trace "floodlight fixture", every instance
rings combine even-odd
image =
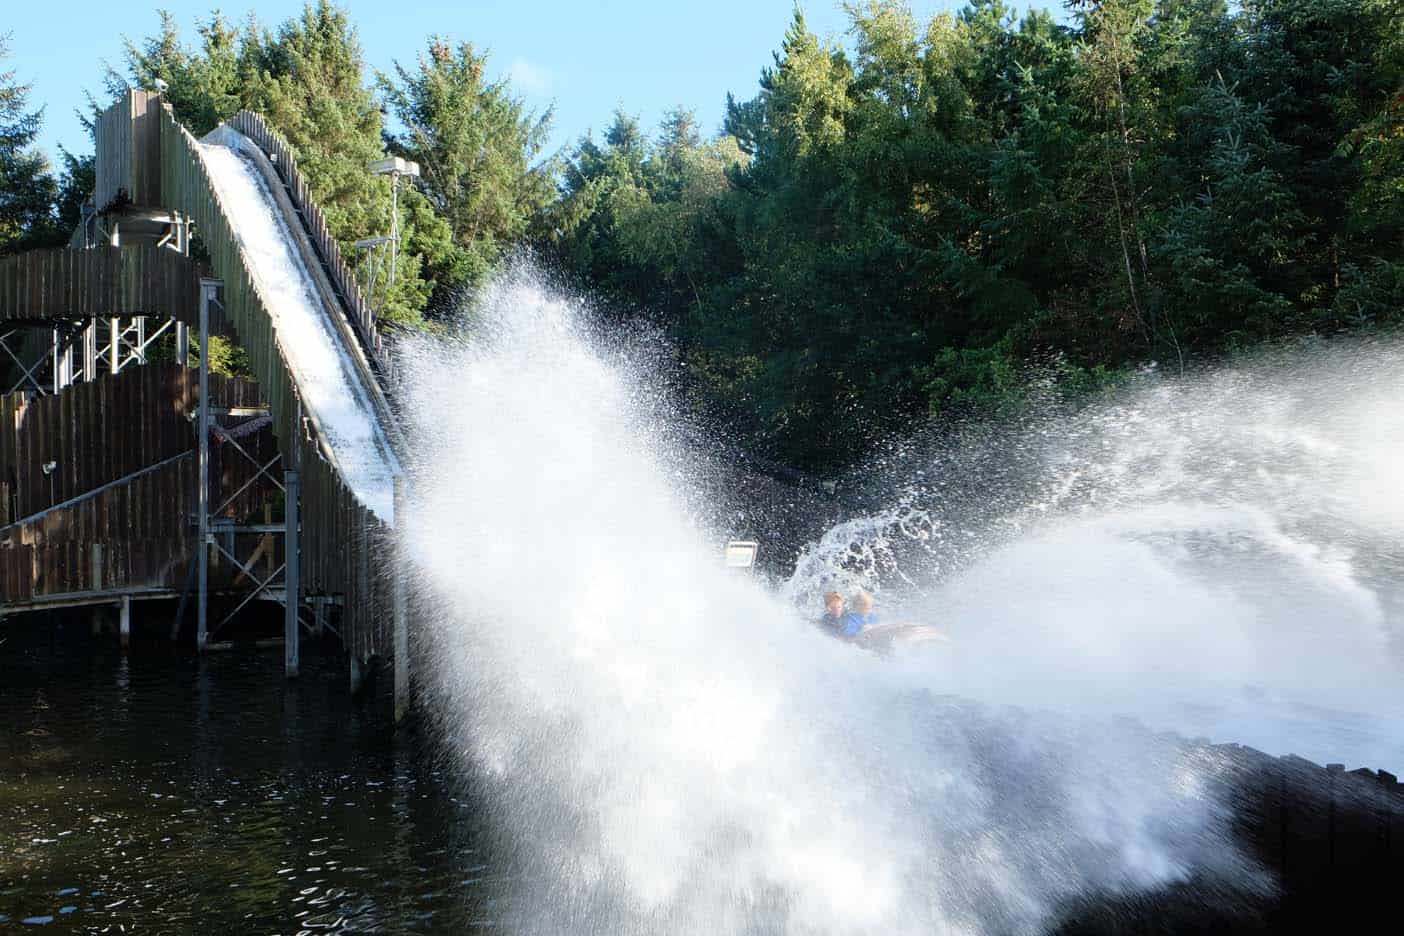
[[[376,175],[408,176],[415,177],[420,177],[420,166],[415,162],[396,156],[371,161],[367,167],[368,171]]]
[[[376,236],[355,241],[353,246],[357,249],[364,250],[375,248],[391,242],[392,238],[388,236]]]
[[[391,256],[389,271],[389,288],[393,289],[398,257],[398,186],[401,176],[420,177],[420,168],[418,163],[395,156],[370,161],[366,166],[370,173],[376,175],[389,175],[392,183]]]
[[[159,78],[155,78],[152,83],[155,89],[158,93],[163,94],[168,91],[169,85],[167,82]]]
[[[727,543],[724,552],[724,564],[726,568],[748,569],[753,568],[758,551],[758,543],[754,541],[740,540],[732,540]]]

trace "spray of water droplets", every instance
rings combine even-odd
[[[1131,390],[1119,403],[895,460],[894,507],[839,525],[801,555],[794,577],[778,589],[721,568],[719,544],[688,477],[715,473],[696,449],[683,450],[647,366],[596,330],[584,305],[520,269],[483,294],[462,337],[405,347],[405,400],[416,459],[406,545],[423,591],[430,706],[447,747],[487,804],[497,856],[516,883],[501,921],[514,931],[550,933],[1039,933],[1081,901],[1133,896],[1180,884],[1227,905],[1261,896],[1271,885],[1233,846],[1210,755],[1145,727],[1196,730],[1206,720],[1227,740],[1278,739],[1304,711],[1380,716],[1390,672],[1387,596],[1367,579],[1387,574],[1389,557],[1365,549],[1398,531],[1397,448],[1371,443],[1388,414],[1351,386],[1321,395],[1329,365],[1300,385],[1249,372]],[[817,593],[838,580],[877,589],[884,609],[941,623],[955,639],[886,660],[826,638],[811,625]],[[1361,750],[1388,752],[1398,740],[1372,722],[1356,725]],[[1350,742],[1350,729],[1325,719],[1316,740]],[[1383,351],[1375,357],[1396,383],[1404,369]],[[1332,419],[1302,420],[1303,395]]]

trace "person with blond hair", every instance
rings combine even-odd
[[[841,633],[848,638],[857,638],[864,630],[879,625],[878,617],[874,611],[875,601],[873,595],[862,588],[857,588],[850,599],[850,610],[844,615]]]

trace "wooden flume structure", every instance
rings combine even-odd
[[[299,632],[329,626],[329,610],[340,608],[338,632],[350,659],[352,686],[358,687],[369,660],[394,657],[396,716],[408,709],[408,608],[394,565],[393,530],[356,499],[314,414],[305,407],[266,296],[260,294],[230,216],[199,155],[198,144],[157,94],[133,90],[96,120],[97,164],[94,204],[67,250],[37,251],[0,260],[0,343],[0,356],[19,379],[0,410],[0,613],[111,603],[128,619],[132,600],[182,597],[197,606],[196,643],[203,650],[219,625],[207,619],[209,598],[257,581],[254,598],[283,602],[288,675],[297,673]],[[390,371],[384,340],[287,144],[257,115],[243,111],[227,122],[261,150],[260,164],[305,266],[312,271],[337,340],[363,384],[382,430],[395,441],[394,419],[383,388]],[[245,352],[256,384],[210,375],[208,348],[188,367],[192,331],[203,345],[211,334],[232,335]],[[152,337],[174,332],[174,360],[154,364]],[[190,260],[192,234],[208,254],[208,268]],[[39,335],[38,344],[14,337],[27,329]]]

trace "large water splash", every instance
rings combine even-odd
[[[1105,402],[1074,414],[1042,414],[1016,427],[974,429],[955,437],[898,445],[883,478],[864,477],[863,484],[898,491],[889,509],[843,523],[804,553],[788,586],[792,601],[805,606],[832,580],[880,589],[889,607],[948,628],[960,649],[911,662],[912,676],[976,699],[1078,712],[1118,712],[1163,728],[1315,759],[1398,769],[1404,765],[1404,496],[1404,406],[1404,353],[1392,342],[1311,343],[1231,368],[1173,380],[1147,375]]]
[[[1188,520],[1181,511],[1168,526],[1109,508],[1077,522],[1020,532],[1017,507],[1004,512],[1002,538],[950,529],[954,516],[922,507],[920,488],[885,519],[853,521],[808,554],[789,589],[774,591],[720,568],[718,545],[690,487],[699,453],[678,449],[667,413],[644,368],[593,331],[587,311],[520,272],[489,291],[475,311],[471,338],[407,348],[405,399],[415,452],[408,546],[425,588],[431,712],[490,808],[501,857],[519,883],[503,921],[519,932],[821,933],[1042,932],[1076,901],[1133,894],[1187,881],[1221,901],[1238,900],[1266,886],[1226,836],[1224,812],[1212,793],[1215,765],[1105,708],[1060,703],[1082,697],[1133,698],[1109,643],[1153,662],[1169,651],[1163,633],[1122,626],[1133,593],[1143,608],[1162,605],[1194,633],[1216,597],[1209,586],[1191,593],[1169,586],[1154,537],[1122,537],[1117,521],[1175,538]],[[837,571],[904,593],[911,610],[939,600],[943,621],[960,637],[947,654],[885,661],[819,635],[792,600]],[[1067,648],[1070,630],[1079,633],[1088,679],[1042,673],[1047,647]],[[855,569],[878,535],[890,540],[877,567]],[[1207,654],[1196,664],[1173,663],[1172,681],[1216,665]],[[1045,576],[1009,589],[1006,575],[1041,567]],[[1090,604],[1116,613],[1078,632]],[[1046,617],[1046,635],[1025,645],[1000,641],[1028,637]],[[932,544],[944,539],[968,544],[946,554]],[[1067,513],[1061,500],[1034,513]],[[1002,704],[1033,699],[1037,712]],[[1156,587],[1137,593],[1139,575]]]

